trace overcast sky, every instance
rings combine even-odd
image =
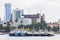
[[[48,22],[53,22],[58,21],[59,18],[60,20],[60,0],[0,0],[0,19],[1,17],[3,21],[5,14],[5,5],[3,4],[7,3],[11,3],[12,5],[12,10],[16,8],[23,9],[24,9],[24,13],[25,12],[24,14],[33,14],[39,13],[43,14],[44,12],[45,16],[45,20]]]

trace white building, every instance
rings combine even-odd
[[[3,27],[6,27],[7,25],[8,24],[3,24]]]
[[[21,18],[17,20],[19,21],[15,22],[14,20],[13,25],[13,26],[17,27],[19,25],[28,25],[32,24],[32,20],[28,18]]]

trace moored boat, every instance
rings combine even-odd
[[[47,33],[43,33],[33,32],[28,32],[25,30],[14,30],[10,32],[9,31],[9,36],[55,36],[52,34]]]

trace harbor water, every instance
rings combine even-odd
[[[49,36],[42,36],[44,37],[40,36],[27,36],[29,37],[25,36],[10,36],[7,34],[3,35],[0,35],[0,40],[60,40],[60,34],[57,34],[54,36],[47,37]]]

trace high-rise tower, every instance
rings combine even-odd
[[[11,4],[10,3],[6,3],[5,6],[5,12],[6,16],[5,14],[5,20],[6,22],[10,20],[11,18]]]
[[[21,10],[17,8],[18,9],[14,9],[13,12],[13,20],[20,19],[23,14],[23,10]]]

